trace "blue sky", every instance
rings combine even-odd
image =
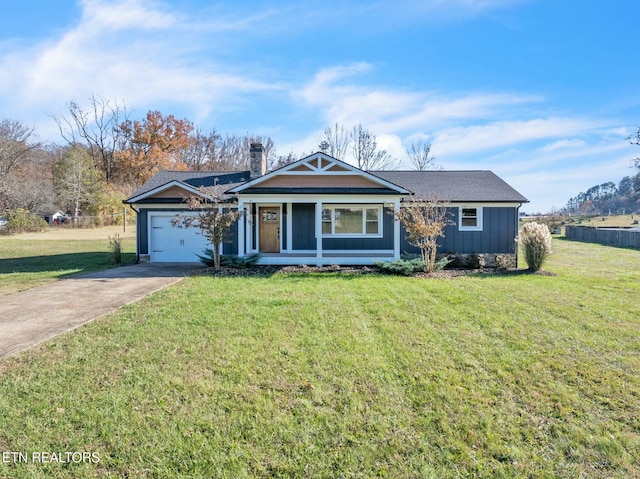
[[[318,1],[88,0],[4,0],[0,20],[0,117],[18,120],[34,128],[42,140],[61,142],[52,115],[63,114],[70,99],[86,105],[91,95],[125,103],[133,118],[142,118],[150,109],[188,119],[204,131],[271,135],[280,154],[315,152],[323,129],[336,122],[349,127],[361,122],[378,136],[379,144],[400,160],[406,161],[405,149],[413,140],[430,139],[438,163],[446,169],[492,169],[532,201],[522,209],[531,212],[563,206],[569,198],[593,185],[634,174],[628,163],[640,153],[624,139],[640,124],[640,70],[637,66],[638,29],[637,4],[634,0],[470,0]]]

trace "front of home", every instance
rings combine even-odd
[[[401,253],[416,251],[407,243],[403,227],[392,215],[410,198],[435,198],[448,204],[451,223],[445,229],[445,236],[439,240],[439,253],[516,255],[515,240],[518,226],[518,210],[525,198],[490,171],[389,171],[367,172],[322,153],[316,153],[268,174],[262,145],[252,143],[250,172],[179,172],[161,171],[125,201],[137,212],[137,250],[140,261],[163,262],[193,262],[208,247],[198,228],[175,228],[171,221],[178,215],[196,214],[187,208],[184,199],[189,196],[201,194],[200,186],[213,186],[224,191],[227,201],[218,208],[238,208],[243,214],[228,234],[228,239],[222,246],[222,253],[243,256],[259,252],[261,264],[324,265],[368,264],[400,258]]]

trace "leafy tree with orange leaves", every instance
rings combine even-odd
[[[125,143],[122,149],[116,154],[120,155],[123,180],[139,185],[145,182],[161,169],[187,170],[187,166],[182,160],[182,156],[189,149],[190,135],[194,128],[193,124],[187,119],[179,120],[172,115],[164,116],[158,111],[149,111],[143,121],[134,121],[128,120],[122,123],[120,127],[125,137]]]

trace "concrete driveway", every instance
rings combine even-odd
[[[198,263],[176,264],[157,264],[148,263],[119,267],[59,281],[0,298],[0,358],[13,355],[53,337],[76,328],[101,316],[182,280],[194,270],[203,267]]]

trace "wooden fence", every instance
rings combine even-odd
[[[601,228],[586,226],[566,226],[565,231],[565,235],[568,239],[614,246],[640,248],[640,229],[606,228]]]

